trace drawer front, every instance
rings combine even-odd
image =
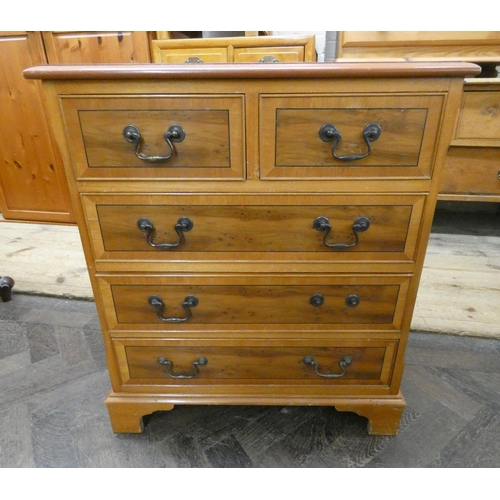
[[[296,62],[304,62],[305,58],[305,52],[304,47],[296,46],[298,47],[260,47],[238,48],[234,48],[234,62],[247,63],[265,62],[273,63]]]
[[[245,175],[244,132],[244,118],[243,99],[239,96],[170,96],[142,97],[129,95],[124,97],[63,98],[63,108],[73,150],[77,178],[142,179],[243,179]]]
[[[137,276],[121,277],[103,276],[98,279],[102,297],[106,304],[109,326],[113,329],[140,329],[162,331],[198,328],[209,330],[227,329],[237,325],[272,325],[273,329],[299,329],[308,324],[312,328],[356,328],[376,325],[380,328],[395,330],[399,329],[410,278],[403,276],[357,276],[339,277],[334,275],[326,276],[275,276],[271,275],[247,276],[170,276],[159,277]]]
[[[233,195],[171,195],[131,196],[85,195],[83,200],[96,259],[165,260],[185,259],[190,260],[253,258],[265,260],[299,259],[324,259],[328,260],[349,259],[413,259],[424,200],[422,196],[300,196],[283,195],[278,197],[266,195],[241,196]]]
[[[296,97],[264,95],[260,96],[261,175],[262,179],[285,178],[295,179],[332,178],[430,178],[443,103],[443,96],[394,95],[390,96],[368,94],[363,96],[308,96]]]
[[[165,340],[143,339],[115,339],[114,345],[118,360],[123,385],[170,385],[241,384],[291,384],[308,387],[315,385],[337,386],[346,385],[351,387],[359,385],[388,386],[390,382],[391,367],[398,341],[344,341],[320,343],[288,342],[282,343],[270,342],[264,344],[249,341],[236,344],[231,342],[216,340],[211,343],[189,341],[179,344]],[[180,375],[186,378],[176,378]]]
[[[219,63],[228,62],[228,49],[225,47],[212,47],[208,48],[196,48],[190,49],[186,48],[172,49],[163,49],[155,48],[155,62],[170,63],[178,64],[179,63]]]
[[[474,142],[481,141],[483,145],[500,146],[500,90],[494,91],[465,91],[460,115],[455,137],[456,140],[463,141],[465,140]]]
[[[445,194],[470,195],[487,195],[500,196],[500,148],[484,147],[455,147],[451,146],[449,150],[446,159],[441,182],[440,193]]]

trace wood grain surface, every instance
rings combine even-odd
[[[490,338],[500,338],[500,318],[497,305],[500,301],[500,275],[498,250],[500,243],[500,222],[496,213],[457,213],[437,212],[426,256],[412,324],[412,329],[446,334],[469,335]],[[77,228],[73,226],[13,223],[0,221],[0,253],[3,264],[2,273],[15,279],[16,283],[12,293],[15,301],[15,293],[25,293],[85,299],[91,300],[92,292]]]

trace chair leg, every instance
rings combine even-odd
[[[3,276],[5,277],[0,277],[0,296],[3,302],[7,302],[11,300],[11,291],[15,283],[13,279],[7,276]]]

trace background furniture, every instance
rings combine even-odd
[[[255,62],[293,62],[316,61],[316,56],[314,36],[245,36],[241,37],[204,38],[172,39],[158,39],[152,41],[152,57],[154,62],[171,63],[180,63],[191,62],[196,63],[205,62],[209,63],[232,62],[250,63]]]
[[[464,201],[500,202],[500,78],[474,78],[466,80],[457,129],[448,153],[441,183],[439,200]]]
[[[475,62],[482,67],[482,73],[476,77],[466,80],[457,130],[450,147],[443,173],[439,196],[439,200],[460,201],[500,202],[500,81],[497,70],[500,64],[500,32],[474,32],[470,31],[440,32],[347,31],[339,32],[337,50],[338,60],[347,61],[363,59],[392,60],[396,58],[407,60],[455,60]]]
[[[75,222],[61,158],[47,123],[45,105],[40,82],[25,80],[22,73],[25,68],[38,64],[136,62],[150,62],[149,37],[147,32],[33,32],[0,32],[0,128],[0,146],[2,165],[0,172],[0,211],[4,219],[66,223]]]
[[[371,434],[396,434],[405,402],[400,390],[405,348],[437,196],[437,180],[456,121],[464,76],[480,71],[476,66],[462,63],[424,64],[302,64],[135,65],[98,68],[43,66],[25,71],[27,78],[43,79],[54,129],[63,156],[106,346],[112,389],[106,401],[115,432],[141,432],[143,415],[183,404],[325,405],[367,416]]]

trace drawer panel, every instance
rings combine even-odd
[[[114,345],[119,363],[123,385],[170,385],[239,384],[290,384],[307,386],[316,385],[334,386],[339,385],[386,385],[390,385],[391,369],[398,341],[339,341],[335,343],[327,342],[269,342],[265,344],[250,341],[238,343],[216,340],[210,343],[187,341],[179,344],[165,340],[143,339],[114,339]],[[193,378],[174,378],[179,375],[186,375]]]
[[[180,48],[176,49],[172,48],[165,49],[155,48],[155,62],[170,63],[187,63],[191,62],[196,63],[200,62],[205,63],[219,63],[228,62],[228,51],[227,47],[209,47],[205,48],[195,48],[191,49],[187,48]]]
[[[234,62],[246,63],[269,62],[278,62],[282,63],[287,62],[303,62],[305,59],[305,52],[304,47],[296,46],[298,47],[259,47],[237,48],[234,49]]]
[[[500,148],[484,147],[453,147],[452,145],[449,149],[446,159],[441,182],[440,193],[445,194],[468,195],[487,195],[500,196]]]
[[[300,328],[304,325],[309,325],[313,328],[352,328],[377,325],[381,328],[394,330],[399,329],[410,278],[403,276],[357,276],[339,277],[334,275],[320,276],[276,276],[270,275],[248,276],[171,276],[159,277],[149,276],[120,277],[104,276],[98,279],[102,297],[106,304],[109,327],[113,329],[149,329],[158,331],[199,328],[209,330],[234,327],[234,325],[268,325],[275,329]]]
[[[484,145],[488,145],[488,142],[494,141],[496,146],[500,146],[500,90],[494,91],[465,91],[460,115],[455,137],[455,139],[462,140],[484,140]]]
[[[237,96],[166,96],[144,97],[127,95],[110,97],[63,98],[63,108],[73,152],[77,178],[174,179],[182,178],[205,179],[243,179],[245,174],[243,97]],[[123,135],[126,126],[134,126],[141,139],[137,142],[128,142]],[[151,158],[169,158],[152,163]],[[163,137],[170,131],[170,137]]]
[[[252,196],[220,195],[153,195],[149,196],[119,195],[83,195],[83,199],[96,259],[165,260],[218,260],[256,257],[265,260],[294,259],[378,259],[413,259],[424,200],[423,196],[278,196],[256,195]],[[183,230],[179,229],[187,218],[192,223]],[[164,247],[151,245],[178,245]],[[366,224],[361,228],[360,221]],[[338,244],[345,246],[331,247]]]
[[[325,178],[431,178],[432,167],[443,102],[443,96],[399,95],[367,95],[360,96],[347,95],[333,96],[272,96],[264,95],[260,96],[261,178],[298,178],[302,179]],[[364,129],[371,123],[379,127],[380,136],[372,141],[365,138]],[[329,130],[322,139],[320,132],[324,126]]]

